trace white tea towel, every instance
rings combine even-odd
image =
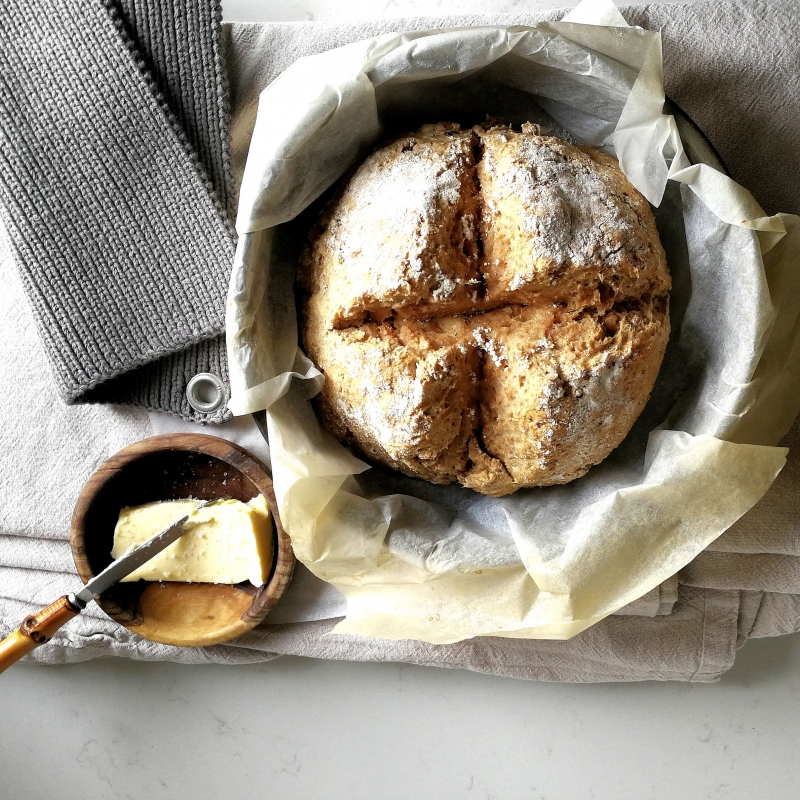
[[[34,651],[32,658],[45,663],[73,662],[106,655],[190,663],[248,663],[286,654],[349,660],[405,661],[534,679],[584,682],[616,680],[715,680],[732,665],[736,648],[748,638],[784,634],[800,629],[800,492],[800,429],[797,425],[783,443],[790,447],[789,463],[765,498],[691,565],[655,595],[638,600],[628,615],[611,616],[568,642],[482,638],[444,646],[327,635],[335,619],[276,625],[281,609],[266,623],[230,644],[202,649],[169,647],[148,642],[108,619],[94,604],[65,626],[51,643]],[[153,432],[147,416],[137,411],[101,406],[64,407],[59,401],[13,265],[5,252],[0,260],[1,304],[5,324],[0,335],[0,370],[8,390],[6,418],[0,430],[0,632],[8,633],[32,610],[81,585],[72,568],[67,539],[72,506],[82,484],[99,463],[121,447]],[[797,67],[800,7],[782,0],[770,5],[724,2],[698,6],[649,6],[625,12],[630,22],[664,30],[667,91],[708,133],[737,180],[752,189],[766,210],[800,211],[800,76]],[[468,17],[434,18],[339,25],[300,24],[239,25],[228,28],[229,66],[235,91],[234,144],[247,143],[257,91],[297,57],[392,29],[509,22],[509,18]],[[255,40],[269,42],[270,59],[244,75],[237,56]],[[519,14],[514,21],[532,24],[543,17]],[[788,168],[774,172],[787,155],[794,153]],[[283,620],[303,618],[301,609],[283,616]]]

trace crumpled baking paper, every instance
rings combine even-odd
[[[684,566],[760,499],[784,464],[786,451],[775,446],[800,409],[800,218],[784,215],[767,218],[747,190],[708,166],[688,162],[673,118],[662,114],[664,100],[660,33],[628,27],[610,0],[586,0],[560,23],[388,34],[297,61],[262,93],[242,185],[237,226],[240,236],[227,303],[227,337],[234,414],[266,410],[276,493],[281,517],[300,561],[345,594],[349,611],[335,632],[446,643],[480,635],[567,639],[650,590]],[[459,486],[437,486],[362,462],[319,426],[310,401],[324,378],[298,347],[293,285],[298,253],[315,201],[389,132],[447,119],[482,120],[487,113],[510,122],[538,121],[547,131],[615,153],[629,178],[654,206],[674,282],[671,303],[672,336],[652,398],[628,437],[603,463],[569,485],[523,490],[504,498],[487,498]]]

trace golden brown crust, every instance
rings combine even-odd
[[[649,398],[667,343],[669,274],[650,208],[608,155],[542,135],[531,125],[518,132],[502,126],[461,131],[456,125],[440,124],[398,139],[373,154],[355,171],[322,214],[301,261],[303,346],[327,378],[317,403],[322,421],[338,438],[353,444],[374,460],[437,483],[459,482],[484,494],[504,495],[523,487],[565,483],[582,475],[622,441]]]

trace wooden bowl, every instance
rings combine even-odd
[[[79,495],[72,520],[70,538],[74,562],[84,583],[110,564],[114,530],[121,507],[162,500],[193,498],[210,499],[226,496],[245,502],[260,494],[265,496],[271,512],[274,539],[272,572],[267,583],[257,588],[248,582],[233,585],[142,581],[116,584],[97,598],[98,604],[111,618],[144,638],[165,644],[183,646],[208,646],[233,639],[256,626],[277,602],[290,581],[295,563],[290,541],[281,525],[271,479],[264,466],[239,446],[220,438],[198,434],[164,434],[138,442],[113,455],[93,474]]]

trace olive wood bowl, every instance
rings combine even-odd
[[[235,585],[142,581],[115,584],[96,599],[99,605],[112,619],[146,639],[170,645],[207,646],[230,640],[254,628],[276,604],[291,579],[295,561],[289,538],[280,523],[272,480],[264,466],[241,447],[222,439],[206,435],[181,433],[155,436],[126,447],[102,464],[81,490],[73,515],[70,533],[71,550],[80,577],[85,583],[110,564],[114,530],[121,508],[154,501],[191,498],[206,500],[227,496],[245,502],[262,493],[270,508],[273,527],[273,564],[268,582],[257,588],[248,582]]]

